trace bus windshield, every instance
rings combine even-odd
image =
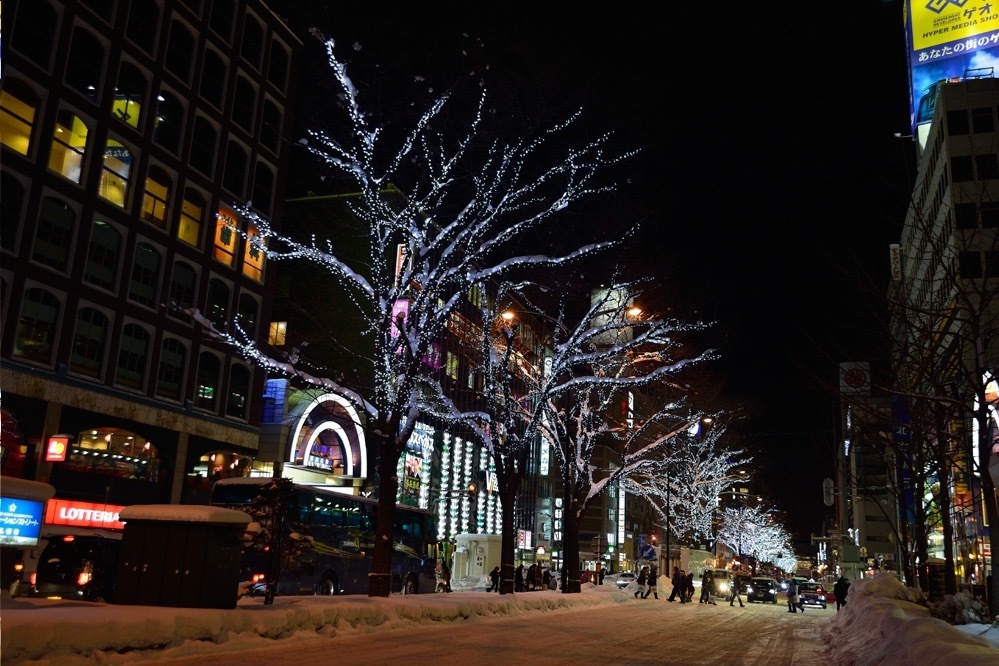
[[[366,594],[373,552],[375,519],[377,504],[375,500],[339,492],[327,487],[293,483],[291,515],[313,541],[295,560],[282,562],[276,593],[282,595],[323,594]],[[434,590],[436,581],[435,568],[438,551],[434,525],[429,511],[397,505],[394,517],[391,591],[408,594]],[[210,505],[245,511],[253,516],[253,502],[274,479],[256,477],[218,480],[212,488]],[[262,594],[267,555],[263,547],[251,545],[244,549],[241,565],[241,590],[249,594]]]

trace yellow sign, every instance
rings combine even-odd
[[[918,50],[960,40],[968,40],[991,31],[999,30],[999,6],[983,0],[960,2],[952,0],[916,0],[911,7],[913,49]],[[995,47],[994,42],[987,47]]]

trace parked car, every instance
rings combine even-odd
[[[809,582],[799,583],[799,592],[801,605],[819,606],[824,610],[827,606],[827,602],[824,588],[821,583]]]
[[[605,576],[605,584],[609,578],[618,589],[624,589],[630,584],[637,581],[637,576],[634,572],[628,571],[624,571],[617,574],[613,574],[609,576]]]
[[[746,593],[746,598],[748,602],[764,602],[777,603],[778,599],[778,586],[776,581],[772,578],[764,576],[756,576],[751,578],[748,591]]]
[[[121,543],[120,539],[99,536],[81,535],[66,535],[50,539],[39,557],[36,572],[29,578],[33,596],[107,602],[112,601]]]

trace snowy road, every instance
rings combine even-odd
[[[357,665],[402,664],[544,664],[548,666],[592,664],[688,664],[809,666],[822,662],[819,630],[837,611],[809,609],[804,613],[789,614],[784,604],[747,604],[746,608],[673,603],[651,599],[618,605],[471,619],[464,623],[447,623],[366,634],[278,642],[273,648],[248,650],[225,654],[224,661],[245,666],[273,666],[279,663],[293,663],[297,666],[328,666],[331,662]],[[189,664],[219,663],[219,657],[200,656],[154,663]]]

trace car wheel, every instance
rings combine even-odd
[[[322,596],[330,596],[339,594],[339,587],[338,580],[334,574],[327,574],[322,579],[319,588],[318,594]]]
[[[827,608],[827,604],[822,604],[821,607],[822,609],[826,609]]]

